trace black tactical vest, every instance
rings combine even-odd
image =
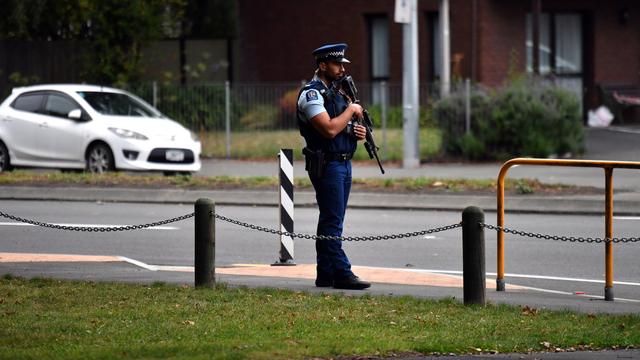
[[[301,134],[305,139],[307,148],[314,151],[319,150],[328,153],[351,153],[355,152],[357,144],[356,139],[349,135],[346,131],[342,131],[332,139],[328,139],[322,136],[307,120],[303,112],[297,108],[297,122]],[[342,113],[348,107],[348,103],[344,96],[331,89],[327,89],[320,80],[315,80],[305,85],[298,94],[298,99],[304,90],[315,89],[323,96],[324,102],[324,106],[330,118],[334,118]]]

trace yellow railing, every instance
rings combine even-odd
[[[613,239],[613,168],[634,169],[640,169],[640,162],[618,161],[580,160],[533,159],[531,158],[515,158],[504,163],[500,170],[498,178],[497,203],[497,227],[504,228],[504,180],[508,171],[512,166],[521,165],[552,166],[603,168],[605,173],[605,238]],[[614,299],[613,294],[613,242],[605,242],[605,266],[606,270],[605,291],[605,300],[611,301]],[[504,231],[498,229],[497,248],[497,280],[496,278],[497,291],[505,291],[504,272]]]

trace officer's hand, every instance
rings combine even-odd
[[[348,106],[353,110],[353,115],[357,117],[358,118],[362,118],[363,116],[363,108],[358,104],[352,103]]]
[[[364,126],[357,124],[355,124],[353,129],[355,137],[359,140],[364,140],[366,137],[366,129]]]

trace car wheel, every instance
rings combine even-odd
[[[90,172],[99,174],[115,170],[115,164],[114,157],[110,149],[107,145],[102,143],[99,143],[92,146],[88,152],[86,162],[86,169]]]
[[[8,150],[4,144],[4,143],[0,142],[0,172],[3,172],[12,170],[12,167],[10,163],[10,158]]]

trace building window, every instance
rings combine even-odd
[[[389,53],[389,23],[386,16],[371,16],[369,20],[370,34],[370,57],[372,86],[371,90],[372,94],[372,102],[376,104],[382,103],[386,98],[386,90],[385,83],[388,79],[390,74]]]
[[[429,50],[430,77],[431,81],[439,80],[442,74],[442,45],[441,38],[442,40],[439,13],[435,12],[427,13],[427,24],[430,43]]]
[[[382,79],[388,79],[389,75],[389,35],[388,20],[386,16],[377,16],[371,18],[370,24],[371,44],[371,64],[372,78],[373,80]]]
[[[541,13],[540,18],[540,42],[539,47],[540,75],[551,75],[554,83],[575,94],[580,103],[580,108],[582,109],[584,91],[583,66],[583,24],[582,15],[578,13]],[[526,44],[527,64],[526,68],[528,73],[533,73],[533,30],[532,15],[528,13],[526,19]]]
[[[583,71],[582,57],[583,53],[582,44],[582,18],[580,14],[567,13],[565,14],[553,14],[543,13],[540,17],[540,42],[539,46],[540,74],[545,75],[551,74],[558,75],[580,75]],[[533,72],[533,27],[531,14],[527,14],[526,21],[526,34],[527,72]]]
[[[555,68],[557,74],[578,74],[583,72],[583,66],[582,57],[583,51],[582,46],[583,42],[582,35],[582,20],[580,15],[571,14],[565,15],[556,15],[556,29],[555,33],[556,61]]]

